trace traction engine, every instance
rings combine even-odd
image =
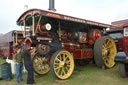
[[[66,79],[70,77],[74,69],[74,61],[80,63],[78,64],[82,64],[91,61],[95,61],[96,65],[100,67],[112,68],[115,64],[114,59],[116,55],[116,47],[115,43],[112,39],[111,37],[104,36],[104,31],[105,33],[106,28],[111,27],[111,25],[109,25],[92,21],[77,18],[60,14],[46,11],[37,9],[32,9],[27,11],[23,14],[21,16],[17,21],[18,25],[24,27],[24,36],[25,38],[24,43],[29,44],[27,43],[31,44],[31,46],[35,48],[33,58],[33,66],[36,73],[42,75],[47,74],[51,69],[52,74],[59,79]],[[28,29],[29,33],[27,35],[26,32]]]

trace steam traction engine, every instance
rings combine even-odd
[[[33,65],[34,69],[37,74],[43,75],[49,72],[50,68],[53,74],[54,75],[59,79],[66,79],[70,77],[74,69],[74,61],[86,62],[86,60],[94,60],[97,66],[101,67],[104,66],[108,68],[109,68],[113,67],[115,63],[114,59],[116,55],[116,47],[114,41],[109,37],[103,36],[104,31],[105,33],[106,28],[110,27],[110,25],[105,24],[87,20],[77,18],[60,14],[37,9],[31,9],[22,14],[17,21],[17,24],[24,27],[24,36],[25,38],[24,43],[31,43],[31,46],[36,48],[35,53],[33,56]],[[30,31],[29,32],[26,36],[26,31]]]

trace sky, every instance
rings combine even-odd
[[[55,9],[57,10],[56,13],[64,14],[67,15],[76,17],[85,19],[99,22],[109,24],[111,24],[111,22],[126,19],[128,19],[128,0],[55,0]],[[20,30],[22,29],[18,26],[16,24],[17,19],[25,12],[24,7],[24,5],[28,5],[28,9],[31,9],[36,8],[44,10],[48,10],[49,4],[49,0],[0,0],[0,33],[4,33],[3,34],[13,30]]]

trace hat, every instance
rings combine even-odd
[[[21,48],[22,47],[19,43],[17,46],[16,44],[16,48]]]

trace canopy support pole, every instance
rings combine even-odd
[[[36,35],[39,25],[40,21],[42,17],[41,15],[38,21],[38,23],[36,27],[35,33]]]
[[[35,36],[35,19],[33,15],[32,17],[32,23],[33,27],[32,32],[32,36]]]
[[[18,43],[18,38],[17,40],[18,36],[17,31],[16,32],[16,46]]]
[[[24,19],[24,32],[23,36],[25,39],[26,31],[26,23]]]
[[[59,21],[59,40],[61,40],[61,26]]]

